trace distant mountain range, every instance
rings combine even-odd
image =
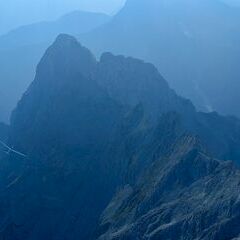
[[[109,14],[111,14],[121,7],[125,0],[111,0],[111,2],[108,0],[101,0],[101,2],[98,0],[80,0],[82,1],[74,0],[60,0],[62,1],[54,0],[43,0],[39,1],[25,0],[0,0],[0,35],[4,34],[8,32],[13,29],[17,28],[23,25],[27,25],[38,22],[43,21],[52,21],[60,17],[68,12],[78,10],[90,12],[99,12]]]
[[[56,37],[60,33],[78,34],[87,32],[110,20],[109,16],[103,14],[75,11],[60,18],[56,21],[48,22],[43,22],[21,27],[12,31],[7,34],[0,37],[0,79],[2,79],[0,82],[0,120],[7,122],[9,121],[9,117],[11,112],[33,78],[35,74],[35,70],[36,66],[44,52],[49,45]]]
[[[137,57],[145,60],[154,63],[173,88],[181,95],[191,99],[198,108],[204,110],[209,111],[216,110],[224,114],[233,114],[239,116],[240,112],[237,104],[239,97],[239,85],[240,73],[238,65],[240,58],[240,49],[238,44],[240,37],[240,9],[232,7],[219,0],[195,0],[191,1],[187,0],[172,0],[168,1],[148,0],[129,0],[123,9],[113,18],[111,22],[89,34],[87,37],[83,36],[79,38],[82,42],[93,50],[96,54],[100,54],[105,51],[109,51]]]
[[[35,78],[13,112],[6,144],[17,151],[8,153],[0,151],[1,166],[0,185],[0,239],[49,239],[53,240],[94,239],[167,239],[171,240],[182,239],[232,240],[240,237],[239,219],[240,206],[239,197],[240,172],[235,165],[240,164],[240,120],[232,117],[223,117],[215,113],[198,113],[190,101],[178,96],[169,86],[153,65],[131,57],[115,56],[110,53],[104,53],[99,60],[73,37],[61,34],[48,49],[38,65]],[[235,162],[226,161],[230,159]]]
[[[240,74],[238,65],[240,53],[239,43],[240,35],[240,9],[229,5],[219,0],[192,0],[173,0],[167,1],[147,0],[129,0],[123,9],[110,20],[107,16],[90,14],[84,17],[79,13],[63,17],[60,21],[49,23],[42,23],[31,26],[26,26],[0,38],[0,63],[2,67],[0,71],[0,78],[8,82],[8,86],[1,86],[3,107],[0,104],[2,117],[0,119],[7,121],[11,111],[33,77],[35,67],[44,51],[56,33],[63,32],[79,36],[80,40],[98,56],[105,51],[132,56],[154,63],[173,88],[181,95],[192,100],[199,110],[208,111],[217,111],[223,114],[240,116],[238,105],[239,93],[239,82]],[[15,90],[10,89],[12,85],[16,86]],[[8,96],[4,93],[8,91]],[[87,29],[91,32],[86,33]]]
[[[76,11],[65,15],[55,21],[41,22],[33,24],[20,27],[11,31],[7,34],[0,36],[0,50],[5,50],[27,46],[37,44],[45,43],[54,40],[58,34],[63,33],[68,33],[74,35],[87,32],[109,21],[110,17],[107,15],[99,13],[84,12],[80,11]]]

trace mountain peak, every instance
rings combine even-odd
[[[80,44],[76,39],[76,38],[68,34],[66,34],[62,33],[58,35],[54,43],[57,44],[76,44],[80,45]]]
[[[40,62],[37,69],[37,73],[36,78],[37,78],[39,74],[43,73],[47,76],[44,78],[40,78],[47,80],[51,76],[55,76],[55,78],[59,78],[63,79],[63,75],[69,78],[69,74],[80,74],[86,77],[90,76],[96,66],[96,59],[88,49],[84,47],[73,37],[69,35],[65,34],[60,34],[49,48],[48,48]]]

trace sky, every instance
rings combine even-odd
[[[62,15],[74,10],[81,10],[97,12],[103,12],[109,14],[113,14],[124,5],[124,0],[0,0],[0,35],[20,25],[24,25],[44,20],[53,20],[57,18]]]
[[[233,5],[240,6],[240,0],[226,0],[227,2]]]
[[[125,0],[0,0],[0,35],[5,33],[13,29],[22,25],[25,25],[40,21],[47,20],[54,20],[62,15],[77,9],[81,10],[97,12],[103,12],[109,14],[113,14],[117,12],[124,4]],[[240,0],[222,0],[236,4],[240,6]]]

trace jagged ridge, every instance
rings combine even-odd
[[[161,207],[161,201],[169,201],[176,198],[189,201],[186,205],[194,204],[190,199],[182,197],[195,191],[201,195],[204,188],[194,188],[196,183],[212,175],[226,181],[224,166],[231,166],[214,159],[210,155],[231,158],[237,162],[239,154],[239,119],[222,117],[217,114],[204,114],[196,112],[191,102],[176,95],[153,66],[136,59],[104,54],[99,62],[93,55],[69,35],[60,35],[51,47],[47,50],[38,67],[35,79],[19,103],[12,117],[8,143],[16,149],[25,153],[27,157],[15,172],[15,166],[8,165],[4,170],[1,189],[3,193],[0,199],[2,216],[7,220],[0,223],[2,238],[13,239],[17,238],[24,239],[92,239],[100,215],[118,188],[127,184],[132,185],[126,193],[127,197],[125,203],[129,212],[121,211],[121,215],[113,218],[107,214],[105,219],[110,219],[111,228],[101,227],[97,235],[117,233],[122,226],[128,226],[126,222],[131,222],[128,213],[132,213],[138,227],[139,218],[153,207]],[[238,173],[235,167],[226,167],[231,170],[228,176],[234,180]],[[128,205],[143,209],[135,216]],[[138,233],[134,230],[127,231],[125,235],[138,234],[141,238],[146,232]],[[217,193],[223,191],[222,185],[217,185],[211,184]],[[235,187],[236,180],[232,183],[228,182],[228,189]],[[17,161],[12,155],[5,161],[11,163],[12,158]],[[176,204],[176,213],[180,212],[180,205]],[[231,193],[231,198],[235,199],[236,190]],[[205,142],[210,153],[203,147]],[[219,219],[214,218],[210,225]],[[221,197],[215,201],[221,203]],[[189,235],[196,234],[193,230]],[[235,220],[229,226],[234,226]],[[117,200],[122,207],[122,202]],[[162,218],[163,223],[168,223]],[[218,131],[214,130],[217,125]]]

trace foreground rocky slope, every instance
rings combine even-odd
[[[222,162],[210,157],[206,153],[195,137],[187,136],[183,136],[174,144],[169,152],[162,156],[155,155],[156,159],[145,173],[135,185],[126,185],[113,199],[103,214],[100,226],[95,237],[102,240],[117,239],[178,239],[191,240],[195,239],[214,240],[234,239],[238,237],[240,232],[239,222],[240,218],[240,203],[239,199],[240,193],[240,172],[235,168],[231,162]]]
[[[82,46],[73,37],[61,34],[46,52],[38,66],[36,77],[13,113],[7,143],[14,150],[0,155],[0,180],[0,238],[9,240],[16,239],[36,240],[49,239],[53,240],[94,239],[111,239],[115,236],[121,239],[145,239],[150,234],[157,239],[164,236],[170,239],[194,239],[206,229],[205,225],[223,224],[216,227],[230,232],[229,239],[236,237],[240,230],[235,225],[235,216],[238,220],[238,169],[231,164],[214,159],[219,156],[225,159],[231,159],[239,164],[239,120],[234,118],[226,118],[216,114],[207,114],[197,113],[191,102],[178,96],[172,91],[153,65],[131,58],[105,53],[98,62],[90,51]],[[197,224],[201,219],[195,206],[205,200],[207,205],[201,210],[211,210],[209,216],[200,228]],[[103,215],[103,212],[119,188],[124,188],[114,199]],[[156,227],[152,222],[154,211],[156,215]],[[186,222],[190,224],[187,233],[184,228]],[[148,221],[141,220],[146,213]],[[159,215],[157,208],[163,208]],[[168,230],[172,224],[174,231]],[[165,228],[166,232],[162,233],[161,228]],[[192,216],[195,220],[187,221]],[[138,233],[138,226],[143,229]],[[98,223],[101,215],[103,220]],[[213,230],[218,234],[220,230]]]

